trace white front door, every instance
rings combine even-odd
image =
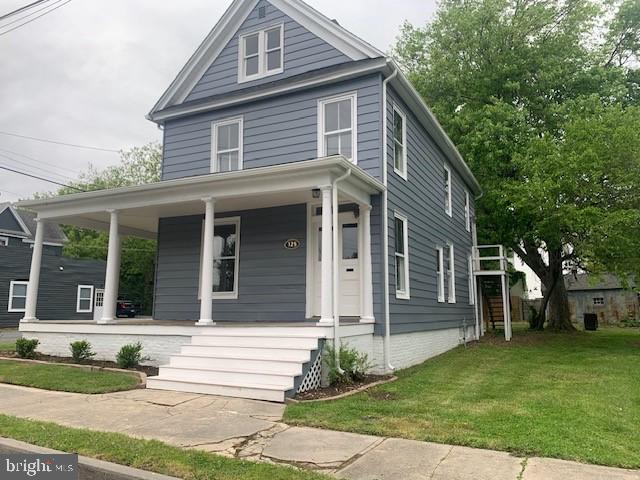
[[[359,237],[359,223],[353,212],[339,213],[338,251],[340,255],[339,270],[339,312],[340,316],[360,317],[361,313],[360,290]],[[314,316],[320,316],[321,302],[321,254],[322,250],[321,239],[321,216],[313,216],[313,229],[314,275],[314,305],[313,312]]]
[[[101,319],[103,313],[104,301],[104,289],[95,289],[94,305],[93,314],[93,319],[96,321]]]

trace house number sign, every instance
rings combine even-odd
[[[284,245],[286,249],[290,250],[294,250],[299,248],[300,246],[300,241],[297,239],[288,239],[285,243]]]

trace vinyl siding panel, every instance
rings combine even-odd
[[[103,288],[105,273],[105,262],[96,260],[89,260],[73,259],[61,256],[61,248],[44,245],[37,310],[37,315],[40,320],[85,320],[94,318],[92,313],[76,313],[77,291],[78,285],[92,285],[96,288]],[[11,238],[9,247],[0,248],[0,327],[17,326],[24,313],[8,312],[10,282],[16,280],[28,280],[30,267],[32,248],[20,240]]]
[[[233,117],[242,116],[244,120],[243,148],[245,169],[293,162],[317,158],[317,120],[318,100],[350,92],[357,92],[358,165],[376,178],[381,178],[381,148],[380,135],[381,113],[379,106],[381,101],[381,75],[374,74],[292,94],[168,121],[164,131],[164,148],[162,178],[166,180],[210,173],[211,155],[211,123]]]
[[[453,180],[452,201],[453,218],[445,214],[444,199],[444,167],[446,159],[433,140],[412,114],[390,88],[389,92],[387,136],[389,148],[388,163],[389,251],[391,333],[402,333],[460,327],[465,319],[468,326],[474,322],[474,309],[469,304],[468,271],[467,260],[472,248],[472,234],[465,229],[465,184],[458,172],[450,165]],[[394,215],[396,211],[408,217],[410,292],[410,300],[397,299],[395,295]],[[454,246],[456,289],[456,304],[442,303],[437,302],[436,247],[441,246],[445,251],[445,271],[448,260],[448,246],[451,242]],[[392,122],[394,101],[407,117],[407,149],[408,181],[403,180],[393,169],[393,153]],[[445,302],[448,297],[448,290],[445,280]]]
[[[241,218],[239,260],[238,299],[213,299],[213,317],[217,321],[305,321],[306,285],[306,205],[302,204],[221,214],[218,218],[237,216]],[[198,215],[184,217],[162,218],[159,225],[158,246],[158,264],[156,276],[154,317],[158,319],[183,320],[198,320],[200,306],[198,296],[201,239],[203,216]],[[284,243],[289,237],[301,240],[301,247],[295,250],[284,249]]]
[[[313,70],[327,67],[351,61],[351,59],[320,38],[310,32],[265,0],[262,0],[248,16],[237,32],[224,48],[218,57],[211,65],[187,97],[186,101],[196,100],[214,95],[222,94],[287,78]],[[238,71],[239,37],[244,34],[264,29],[284,23],[284,72],[249,82],[238,83]],[[258,11],[260,7],[265,7],[266,14],[264,18],[259,18]]]

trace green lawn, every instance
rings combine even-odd
[[[0,383],[6,383],[50,390],[95,394],[125,390],[135,388],[138,383],[138,377],[131,374],[118,372],[91,370],[69,366],[52,365],[4,360],[0,360]]]
[[[0,342],[0,353],[5,352],[14,352],[15,350],[15,342],[11,343],[4,343]]]
[[[640,331],[636,329],[612,329],[571,334],[531,333],[521,328],[516,332],[510,345],[491,335],[466,349],[461,347],[417,366],[398,372],[398,381],[337,401],[294,404],[287,407],[284,419],[287,423],[373,434],[510,451],[518,454],[554,457],[607,465],[640,468]]]
[[[107,433],[60,426],[52,423],[20,419],[8,416],[0,415],[0,437],[6,437],[45,447],[86,456],[189,480],[293,480],[320,480],[330,478],[313,472],[298,470],[288,467],[227,458],[195,450],[187,450],[170,446],[161,442],[136,439],[117,433]]]

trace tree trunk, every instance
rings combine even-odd
[[[563,279],[560,279],[556,284],[555,288],[550,293],[548,308],[548,324],[550,329],[558,331],[573,331],[575,329],[571,322],[567,292],[565,286]]]

